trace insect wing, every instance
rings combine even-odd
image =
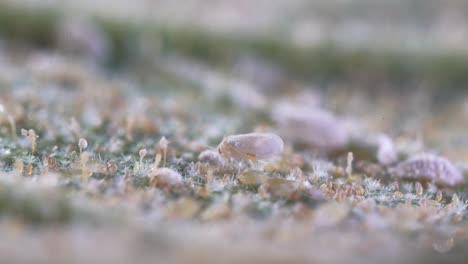
[[[283,148],[283,141],[278,136],[271,134],[247,134],[245,135],[241,135],[233,136],[228,139],[228,143],[238,152],[250,157],[253,157],[261,159],[266,159],[274,157],[278,155],[282,152]]]

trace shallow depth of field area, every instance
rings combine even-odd
[[[220,1],[192,0],[188,1],[134,0],[74,1],[0,0],[0,263],[464,263],[468,257],[468,17],[468,5],[463,1],[340,1],[264,0]]]

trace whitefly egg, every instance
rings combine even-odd
[[[271,133],[251,133],[247,134],[232,135],[225,137],[218,147],[219,153],[225,157],[241,159],[260,160],[266,160],[276,158],[282,154],[284,146],[284,142],[278,135]]]

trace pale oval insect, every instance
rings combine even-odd
[[[225,157],[241,159],[262,160],[272,159],[280,156],[283,151],[284,143],[282,139],[277,135],[270,133],[251,133],[245,134],[233,135],[225,137],[218,147],[218,152]]]
[[[328,152],[332,152],[335,150],[344,148],[349,142],[350,137],[347,129],[342,121],[331,113],[325,110],[313,107],[297,106],[290,104],[283,103],[277,105],[273,108],[272,117],[278,127],[284,134],[287,138],[298,144],[303,144],[321,150]]]
[[[399,178],[405,178],[417,180],[428,180],[440,185],[454,186],[464,183],[464,178],[462,173],[446,158],[427,153],[421,153],[423,154],[418,154],[390,169],[390,173]]]

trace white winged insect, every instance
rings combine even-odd
[[[266,160],[275,158],[280,156],[283,151],[284,145],[283,140],[277,135],[270,133],[251,133],[247,134],[232,135],[225,137],[219,145],[218,148],[218,152],[225,157],[238,159],[261,160]]]

